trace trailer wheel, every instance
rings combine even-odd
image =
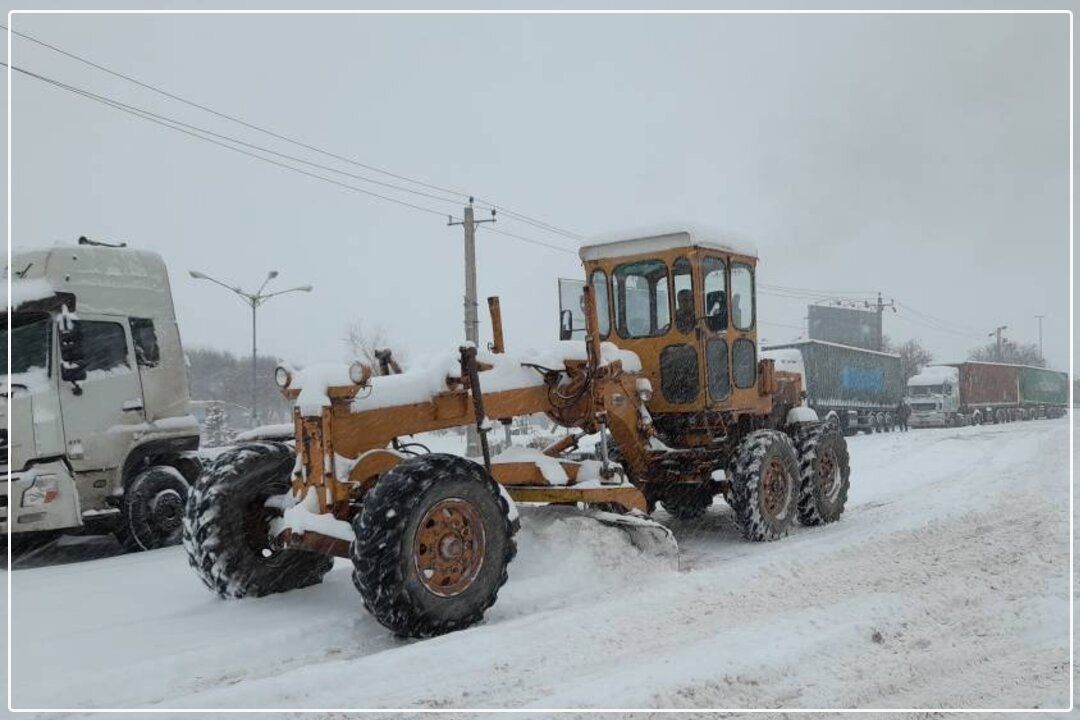
[[[380,623],[402,637],[428,637],[461,629],[477,623],[496,599],[499,590],[507,579],[507,566],[516,553],[508,506],[496,483],[479,464],[451,454],[429,454],[404,461],[382,476],[364,499],[362,509],[352,522],[357,537],[351,548],[354,582],[366,607]]]
[[[184,510],[189,489],[188,483],[178,470],[169,466],[154,466],[137,475],[127,486],[121,499],[119,523],[114,533],[121,545],[129,552],[155,549],[175,545],[181,541]]]
[[[745,538],[752,541],[771,541],[787,535],[796,520],[799,492],[799,468],[796,453],[790,438],[784,433],[774,430],[759,430],[748,434],[740,444],[736,454],[731,475],[731,505],[735,512],[737,522]]]
[[[294,451],[282,442],[259,442],[240,446],[219,455],[191,489],[185,511],[183,530],[184,544],[190,563],[206,586],[222,598],[258,597],[317,584],[333,566],[333,558],[318,553],[272,547],[269,536],[270,522],[280,512],[264,506],[267,498],[289,492],[295,459]]]
[[[843,436],[827,425],[819,425],[802,429],[795,437],[795,445],[798,453],[800,472],[800,483],[798,507],[799,520],[803,525],[812,526],[836,521],[842,515],[850,486],[850,469],[847,445]]]

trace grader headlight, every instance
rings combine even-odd
[[[275,369],[274,377],[275,381],[279,388],[284,389],[288,388],[292,380],[292,376],[288,369],[282,366],[280,366]]]
[[[636,381],[636,391],[639,398],[642,402],[647,403],[653,398],[653,391],[651,383],[647,378],[638,378]]]
[[[353,362],[349,368],[349,377],[352,382],[357,385],[361,385],[367,382],[370,378],[373,370],[367,365],[360,362]]]

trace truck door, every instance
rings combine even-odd
[[[728,341],[729,320],[727,286],[727,271],[725,259],[714,255],[705,255],[701,261],[703,316],[700,328],[704,349],[706,385],[710,407],[729,402],[731,393],[730,364],[730,355]]]
[[[123,460],[133,435],[144,421],[141,387],[132,350],[132,343],[126,319],[81,314],[77,321],[79,342],[85,362],[86,378],[78,383],[60,382],[60,399],[68,458],[77,471],[116,468]]]

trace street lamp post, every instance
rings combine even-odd
[[[293,292],[310,292],[313,288],[310,284],[273,292],[264,292],[269,282],[278,276],[278,271],[274,270],[270,271],[258,290],[253,293],[245,292],[236,286],[232,286],[198,271],[189,270],[189,274],[192,278],[210,281],[231,291],[243,299],[251,307],[252,329],[252,358],[251,362],[252,380],[251,422],[253,428],[257,426],[257,355],[256,332],[256,309],[267,300],[272,297]]]

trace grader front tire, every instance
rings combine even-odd
[[[429,637],[465,628],[480,621],[507,579],[507,567],[516,552],[508,506],[495,481],[479,465],[461,457],[431,453],[404,461],[381,477],[365,498],[362,509],[353,522],[357,540],[352,544],[353,579],[367,609],[387,628],[403,637]]]
[[[773,430],[759,430],[751,433],[741,442],[734,461],[731,483],[731,504],[735,512],[737,522],[744,537],[752,541],[772,541],[787,535],[794,523],[797,513],[799,468],[795,450],[789,437],[784,433]]]
[[[803,525],[812,526],[833,522],[839,519],[844,510],[850,485],[850,471],[848,451],[845,438],[827,423],[802,430],[796,435],[795,444],[799,459],[800,477],[798,516]]]
[[[223,598],[257,597],[317,584],[333,566],[333,558],[312,552],[271,548],[269,540],[269,523],[275,512],[264,506],[267,498],[290,491],[290,474],[296,460],[292,449],[281,443],[268,442],[245,445],[221,454],[191,488],[185,510],[183,542],[191,565],[207,587]]]

